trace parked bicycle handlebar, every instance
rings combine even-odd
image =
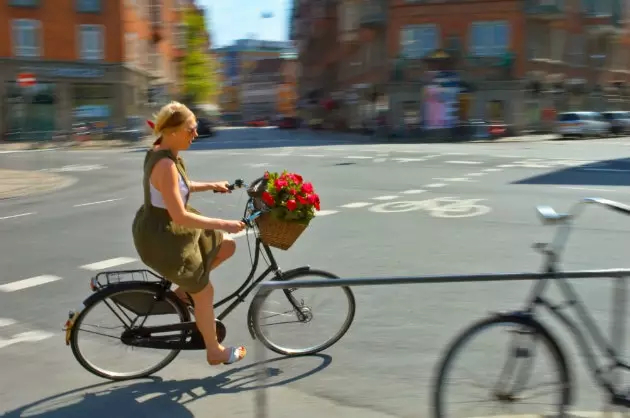
[[[584,204],[596,204],[626,215],[630,215],[630,206],[622,203],[602,198],[592,197],[594,198],[584,198],[574,204],[568,212],[564,213],[559,213],[549,206],[537,206],[536,209],[543,223],[549,225],[558,225],[561,227],[550,244],[540,243],[534,244],[534,248],[551,257],[553,262],[557,259],[559,254],[566,244],[569,234],[572,220],[576,218],[582,212]]]
[[[247,187],[247,186],[242,179],[238,179],[234,181],[234,183],[228,185],[227,188],[231,191],[237,188],[242,188]],[[212,192],[217,193],[223,193],[225,192],[220,192],[215,190]]]

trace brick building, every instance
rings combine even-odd
[[[470,118],[501,120],[513,125],[517,130],[538,128],[545,123],[540,118],[545,109],[601,109],[628,106],[618,98],[625,93],[624,83],[628,77],[630,64],[623,46],[627,41],[627,24],[622,20],[621,0],[524,0],[444,1],[421,2],[405,0],[296,0],[292,16],[291,37],[297,42],[300,66],[300,106],[305,117],[322,118],[331,126],[358,127],[373,120],[382,111],[393,129],[405,129],[417,123],[424,128],[443,128]]]
[[[75,122],[90,122],[121,127],[129,116],[146,116],[151,110],[147,105],[150,90],[154,100],[166,100],[177,93],[177,60],[183,56],[184,48],[180,19],[182,3],[178,0],[9,0],[0,2],[0,135],[28,129],[27,137],[40,136],[48,139],[53,131],[69,131]],[[36,86],[22,88],[15,82],[20,73],[32,73],[36,78]]]

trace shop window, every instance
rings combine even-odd
[[[112,86],[105,84],[75,84],[72,88],[72,102],[75,119],[95,122],[109,120],[113,103],[113,97]]]
[[[40,82],[33,86],[25,89],[21,87],[15,82],[8,82],[6,85],[6,116],[8,131],[21,132],[29,139],[43,139],[50,138],[56,127],[55,114],[56,116],[56,85],[52,83]]]
[[[488,102],[486,116],[487,114],[487,120],[491,121],[495,121],[499,122],[504,121],[504,116],[505,108],[504,110],[505,105],[503,101],[499,100],[492,100]]]

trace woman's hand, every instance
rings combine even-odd
[[[227,232],[232,234],[237,233],[241,231],[245,228],[245,223],[241,221],[224,221],[224,225],[221,229],[225,230]]]
[[[222,193],[231,193],[231,191],[228,187],[230,183],[226,181],[219,181],[221,182],[217,182],[211,183],[212,190]]]

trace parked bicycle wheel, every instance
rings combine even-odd
[[[191,320],[189,312],[172,292],[167,292],[163,300],[155,300],[159,286],[155,284],[129,282],[122,285],[115,285],[101,290],[94,299],[89,302],[79,314],[71,330],[70,343],[74,355],[79,363],[88,371],[98,376],[112,380],[126,380],[149,376],[167,366],[179,353],[179,349],[163,350],[133,346],[129,343],[140,342],[147,337],[137,330],[145,326],[175,324]],[[159,338],[170,341],[184,342],[189,332],[180,330],[159,334]]]
[[[250,308],[249,318],[256,337],[270,350],[283,355],[300,355],[313,354],[329,348],[345,335],[352,323],[356,309],[354,296],[349,287],[340,287],[274,289],[259,305],[260,309]],[[337,275],[319,270],[310,270],[284,276],[282,280],[319,279],[317,278],[338,279]],[[333,300],[332,304],[322,306],[316,302],[323,299]]]
[[[563,416],[570,401],[571,381],[564,355],[553,337],[537,322],[524,316],[510,315],[500,315],[481,320],[466,330],[455,340],[447,351],[439,367],[433,394],[433,409],[435,418],[447,418],[480,416],[532,414],[532,416]],[[468,355],[473,358],[466,362],[471,370],[466,373],[455,375],[456,360]],[[507,331],[506,341],[489,335],[486,331]],[[537,361],[541,355],[550,354],[549,361],[541,363]],[[480,410],[484,401],[491,403],[485,410]],[[549,400],[547,402],[537,399],[538,395]],[[462,388],[448,386],[460,383]],[[480,344],[476,347],[471,346],[475,342]]]

